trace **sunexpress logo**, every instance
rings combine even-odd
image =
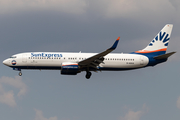
[[[162,32],[164,33],[160,32],[155,38],[153,41],[152,39],[152,41],[149,45],[149,46],[153,46],[153,44],[155,44],[157,42],[162,42],[160,43],[164,44],[164,46],[168,46],[169,40],[170,39],[169,34],[166,34],[166,32]]]
[[[31,57],[49,57],[47,58],[54,57],[62,57],[62,54],[54,54],[40,53],[31,53]]]

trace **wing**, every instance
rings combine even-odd
[[[97,65],[98,67],[101,62],[102,64],[104,60],[104,56],[105,56],[114,50],[115,50],[118,44],[120,37],[118,37],[114,44],[111,46],[113,47],[111,47],[105,51],[95,55],[79,62],[78,64],[80,67],[81,68],[87,67],[87,68],[91,67],[95,69],[97,69]]]

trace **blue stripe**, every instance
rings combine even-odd
[[[41,69],[44,70],[42,69],[46,70],[48,69],[55,70],[61,70],[61,67],[47,66],[15,66],[17,67],[12,66],[12,67],[14,70],[17,69]],[[105,70],[114,71],[121,71],[128,70],[139,69],[137,68],[119,68],[105,67],[99,67],[98,71],[99,70],[103,70],[107,71]],[[90,71],[94,71],[96,69],[92,68],[89,68]],[[81,69],[81,71],[85,71],[87,69]]]
[[[26,69],[48,69],[57,70],[61,70],[61,67],[51,66],[9,66],[13,68]]]

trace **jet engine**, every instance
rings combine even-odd
[[[77,63],[65,62],[66,63],[62,63],[61,68],[61,74],[64,75],[75,75],[80,72],[81,72],[79,69],[79,67]]]

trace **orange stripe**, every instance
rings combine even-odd
[[[168,48],[165,48],[161,49],[152,51],[144,50],[138,51],[134,51],[137,53],[150,53],[155,52],[166,51],[167,49]]]
[[[74,65],[79,65],[77,64],[69,64],[65,65],[61,65],[63,66]]]

